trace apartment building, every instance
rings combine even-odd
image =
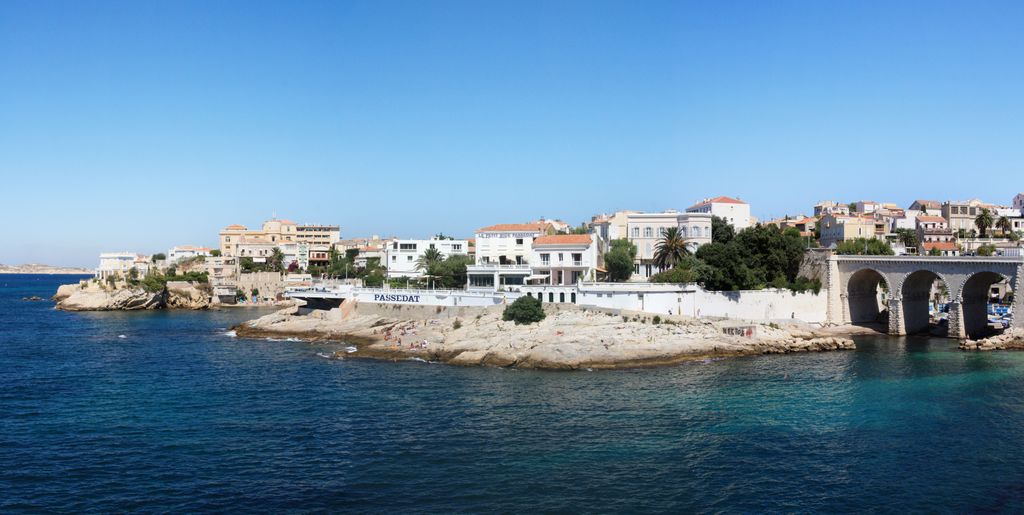
[[[131,252],[111,252],[107,253],[101,253],[99,257],[99,265],[95,272],[95,277],[104,281],[107,277],[113,276],[127,279],[132,269],[135,269],[139,277],[146,275],[152,267],[151,259],[144,255]]]
[[[678,228],[681,236],[694,252],[701,245],[712,242],[712,214],[708,212],[690,213],[683,213],[673,210],[657,213],[643,213],[635,212],[627,214],[626,227],[626,236],[637,248],[633,281],[642,281],[663,270],[656,266],[653,261],[657,244],[669,228]]]
[[[842,215],[828,214],[821,218],[820,231],[820,242],[823,247],[832,247],[842,241],[859,238],[876,238],[876,222],[873,216]]]
[[[525,284],[531,273],[529,261],[531,257],[534,239],[553,232],[551,225],[545,222],[522,224],[500,224],[481,228],[475,234],[475,264],[467,267],[467,287],[471,289],[501,289],[509,286],[516,287]]]
[[[308,245],[311,251],[326,252],[330,246],[340,238],[340,227],[336,225],[301,225],[289,220],[272,219],[265,221],[260,230],[250,230],[245,226],[237,224],[231,225],[223,229],[219,236],[221,252],[223,256],[241,256],[239,248],[247,244],[252,245],[269,245],[274,246],[289,243],[304,243]]]

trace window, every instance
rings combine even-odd
[[[461,251],[462,247],[461,244],[453,244],[451,247],[453,251]]]
[[[661,227],[660,229],[659,227],[659,235],[660,237],[664,237],[666,234],[667,230],[665,227]]]
[[[435,248],[435,244],[431,243],[430,242],[429,247],[430,249],[434,249]]]
[[[541,254],[540,253],[541,264],[544,265],[549,265],[550,261],[550,254],[545,253]]]
[[[517,238],[516,241],[516,245],[523,245],[523,239],[521,238]]]
[[[576,293],[572,292],[574,293],[571,293],[571,303],[575,304],[576,302]]]
[[[416,244],[403,243],[399,245],[399,249],[405,251],[414,251],[418,248]]]
[[[687,238],[688,237],[687,228],[686,226],[682,226],[680,227],[681,235],[683,238]]]
[[[558,253],[558,260],[560,263],[564,261],[563,253]]]
[[[639,227],[634,227],[633,230],[633,236],[635,237],[639,237],[640,235],[640,231]]]
[[[702,233],[701,228],[698,226],[694,226],[692,229],[692,233],[694,238],[700,238]]]
[[[649,238],[653,236],[653,231],[651,227],[645,227],[644,230],[644,237]]]
[[[549,294],[549,302],[554,302],[554,293],[552,292],[550,293]]]
[[[574,265],[579,266],[582,264],[582,254],[580,253],[573,253],[572,256],[572,260]]]
[[[559,301],[560,303],[564,303],[565,301],[565,294],[564,292],[560,292],[559,295]]]
[[[413,256],[412,255],[408,255],[407,257],[407,261],[412,261]]]

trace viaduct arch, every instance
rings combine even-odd
[[[1014,300],[1011,307],[1012,327],[1024,329],[1024,257],[941,257],[919,256],[842,256],[834,255],[829,257],[827,274],[828,294],[828,320],[837,324],[854,324],[878,321],[883,308],[883,299],[888,305],[888,333],[894,335],[912,334],[927,329],[929,320],[928,308],[931,286],[937,278],[945,283],[949,297],[949,337],[961,339],[978,337],[986,330],[988,322],[986,308],[990,286],[1007,278],[1014,293]]]

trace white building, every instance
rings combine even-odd
[[[198,256],[209,257],[211,249],[207,247],[202,247],[186,245],[187,246],[175,246],[168,251],[166,258],[168,264],[172,264],[184,259],[188,259],[198,257]]]
[[[1024,214],[1024,193],[1018,193],[1013,199],[1012,203],[1012,207]]]
[[[531,259],[530,260],[532,272],[530,279],[530,284],[573,285],[583,280],[592,281],[596,280],[599,262],[598,238],[597,234],[561,234],[540,236],[533,240]]]
[[[856,213],[862,214],[866,214],[873,213],[881,207],[879,203],[874,201],[859,201],[855,203]]]
[[[442,260],[452,255],[466,255],[468,248],[468,240],[431,239],[427,240],[397,239],[387,244],[385,252],[385,259],[387,263],[387,274],[388,278],[401,277],[407,277],[412,278],[421,277],[425,271],[418,269],[418,261],[429,248],[439,250]]]
[[[921,215],[921,211],[913,209],[908,209],[904,211],[902,216],[895,216],[890,218],[890,232],[893,232],[899,229],[912,230],[916,230],[917,225],[916,220],[919,215]]]
[[[687,213],[705,213],[722,218],[733,226],[738,231],[750,227],[752,223],[750,208],[749,204],[739,199],[723,196],[710,199],[705,199],[687,209]]]
[[[548,233],[552,229],[548,223],[531,223],[527,224],[502,224],[481,228],[475,233],[475,264],[467,267],[467,289],[504,289],[508,287],[517,287],[523,285],[531,275],[530,261],[533,245],[533,240]]]
[[[626,224],[626,236],[637,248],[637,253],[633,280],[645,280],[652,275],[664,271],[653,264],[656,246],[669,228],[675,227],[679,229],[680,234],[692,251],[696,251],[698,247],[712,241],[712,214],[704,212],[696,213],[680,213],[674,210],[668,210],[660,213],[628,213]]]
[[[144,255],[131,252],[113,252],[111,253],[101,253],[99,266],[96,268],[95,276],[99,279],[103,280],[110,276],[117,276],[123,278],[127,278],[133,268],[137,271],[139,278],[147,274],[151,266],[151,260]]]
[[[827,200],[820,202],[814,206],[814,217],[820,218],[829,214],[846,215],[850,215],[849,205],[833,201]]]

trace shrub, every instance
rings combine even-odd
[[[455,319],[452,326],[453,329],[456,330],[460,329],[462,326],[462,324],[460,320],[459,319]]]
[[[516,325],[526,325],[540,321],[545,318],[545,314],[539,300],[531,296],[524,296],[517,299],[505,308],[502,318],[506,321],[514,321]]]
[[[661,323],[661,318],[659,315],[655,315],[653,318],[653,323],[656,324],[656,325]]]

